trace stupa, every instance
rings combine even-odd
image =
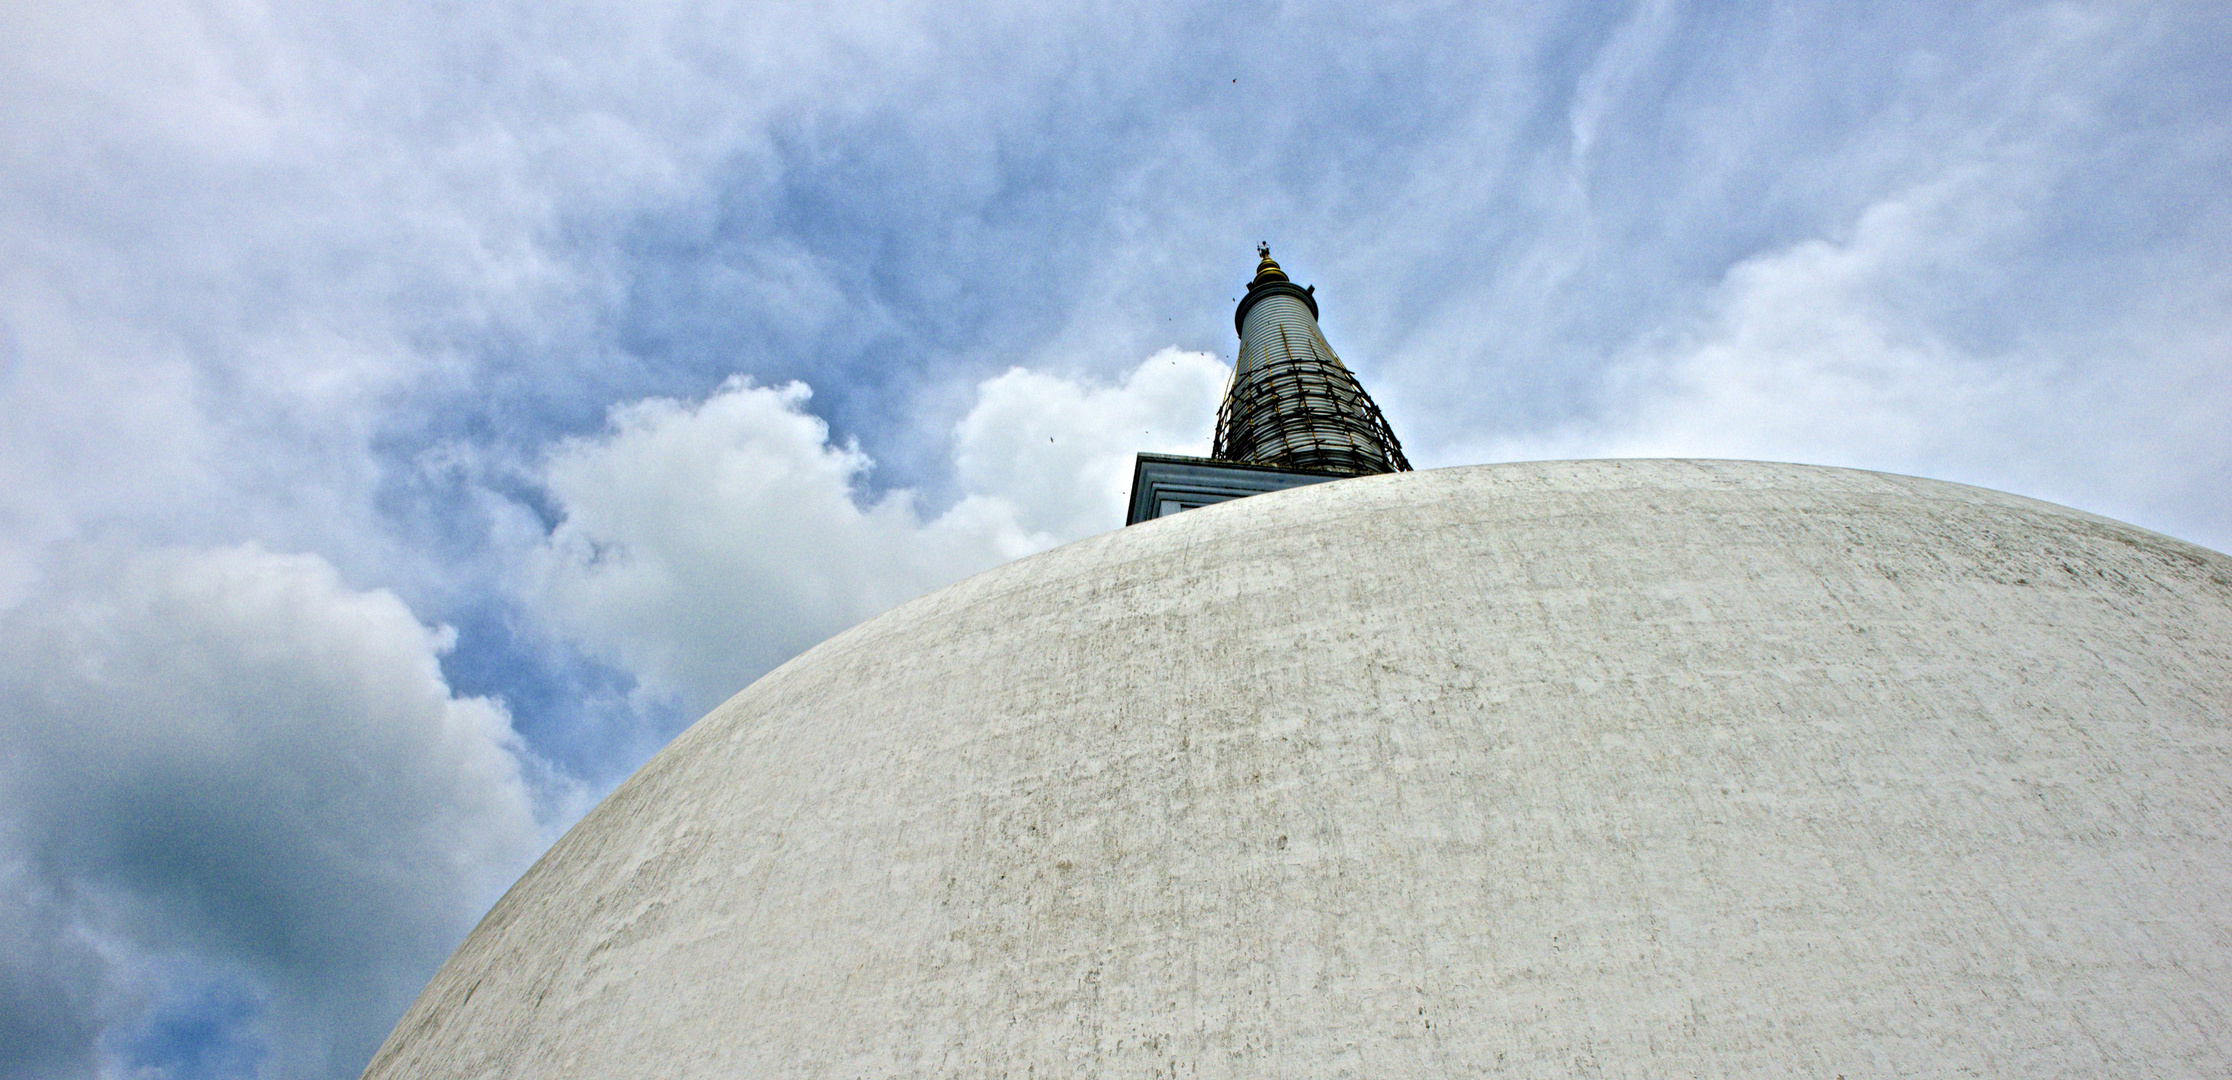
[[[754,683],[685,732],[564,836],[487,915],[404,1017],[365,1075],[375,1078],[851,1078],[1653,1076],[2227,1076],[2232,1062],[2232,558],[2120,523],[2026,498],[1929,480],[1809,466],[1717,461],[1584,461],[1381,472],[1220,502],[1088,539],[975,576],[839,634]]]

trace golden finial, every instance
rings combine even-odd
[[[1289,280],[1276,261],[1272,260],[1268,242],[1259,242],[1258,251],[1260,259],[1257,274],[1251,286],[1273,281],[1285,281]]]

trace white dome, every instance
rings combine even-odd
[[[503,899],[433,980],[371,1065],[368,1077],[1137,1077],[2227,1075],[2232,1061],[2232,559],[2120,523],[2013,496],[1911,478],[1781,464],[1630,461],[1504,465],[1369,477],[1253,497],[1102,535],[975,577],[847,631],[760,680],[692,727],[567,834]]]

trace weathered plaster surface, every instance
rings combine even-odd
[[[443,968],[372,1065],[369,1077],[802,1077],[2023,1076],[2227,1076],[2232,1056],[2232,558],[2054,505],[1943,483],[1847,471],[1752,463],[1631,461],[1504,465],[1363,478],[1227,503],[1100,536],[976,577],[843,633],[752,685],[678,739],[551,849]]]

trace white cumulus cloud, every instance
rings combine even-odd
[[[1203,453],[1226,369],[1208,355],[1166,348],[1111,385],[1015,368],[980,384],[975,405],[955,428],[953,450],[964,497],[940,514],[926,515],[908,490],[863,502],[860,483],[873,464],[858,448],[831,443],[827,425],[807,411],[807,386],[762,387],[736,377],[700,403],[653,398],[616,408],[601,435],[562,443],[550,456],[542,479],[565,517],[531,557],[528,590],[535,604],[566,634],[635,674],[658,692],[677,694],[692,718],[789,657],[855,622],[965,575],[1121,523],[1133,452],[1142,449]]]
[[[1207,354],[1170,348],[1154,354],[1115,384],[1098,384],[1018,367],[981,383],[974,407],[957,426],[954,464],[965,489],[1011,504],[1025,527],[1059,540],[1074,539],[1120,525],[1136,451],[1207,454],[1216,405],[1230,370]]]

